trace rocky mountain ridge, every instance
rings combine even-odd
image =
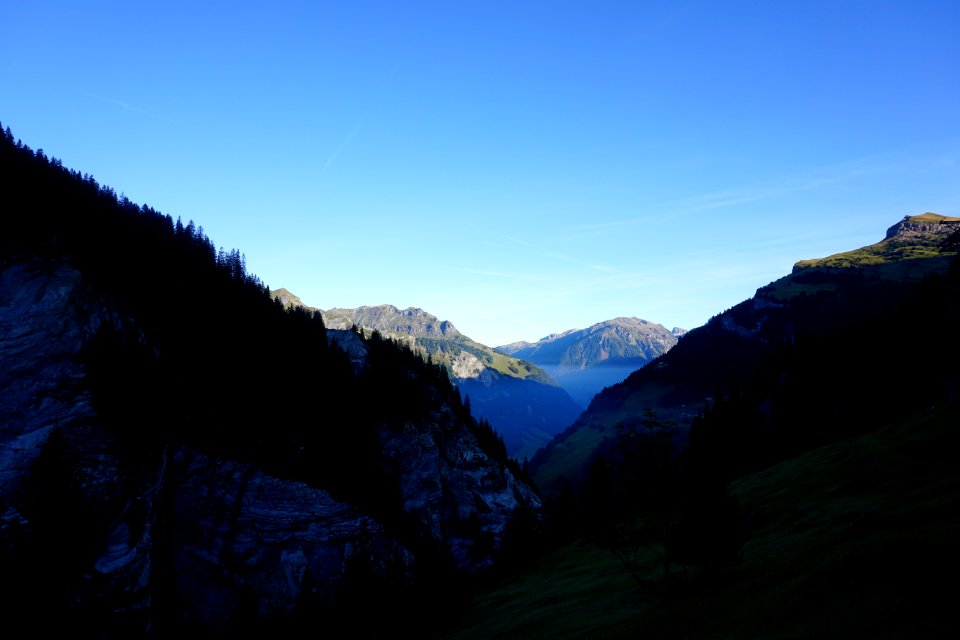
[[[539,363],[559,366],[571,369],[583,369],[601,364],[611,360],[635,357],[650,360],[662,354],[675,344],[676,335],[662,326],[636,317],[619,317],[592,325],[583,330],[573,329],[547,336],[533,344],[523,342],[500,346],[498,350]]]
[[[392,336],[397,335],[418,337],[455,339],[464,337],[450,321],[442,321],[422,309],[411,307],[401,310],[391,304],[374,306],[362,306],[355,309],[343,309],[337,308],[321,311],[327,326],[336,329],[350,329],[353,325],[383,332]]]
[[[453,381],[465,396],[469,396],[472,412],[476,417],[488,420],[495,429],[502,434],[509,454],[519,459],[529,458],[554,435],[571,424],[581,410],[543,369],[527,361],[498,352],[461,334],[449,320],[442,320],[419,308],[400,309],[390,304],[374,306],[362,306],[356,309],[336,308],[320,312],[328,329],[345,331],[356,327],[368,332],[375,331],[410,348],[433,361],[446,367]],[[301,299],[285,289],[277,289],[271,293],[285,305],[293,305]]]
[[[620,317],[595,324],[583,330],[573,329],[549,335],[534,343],[519,342],[497,347],[499,351],[528,360],[542,367],[585,408],[593,396],[603,388],[619,382],[632,372],[672,348],[684,331],[677,328],[671,331],[661,325],[634,317]]]

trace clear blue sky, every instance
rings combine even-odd
[[[22,140],[139,202],[202,225],[216,245],[245,252],[249,268],[273,288],[285,286],[319,308],[382,304],[423,307],[491,346],[628,315],[691,329],[789,271],[794,262],[872,243],[905,214],[960,212],[960,2],[381,2],[38,2],[6,2],[0,24],[0,120]]]

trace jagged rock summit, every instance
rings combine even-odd
[[[327,327],[337,329],[349,329],[353,325],[389,333],[408,335],[416,337],[449,338],[464,337],[450,321],[441,321],[435,316],[419,308],[411,307],[401,310],[390,304],[373,306],[364,306],[354,309],[334,308],[321,312]]]

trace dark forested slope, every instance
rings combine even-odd
[[[566,481],[581,482],[593,454],[603,441],[615,437],[616,425],[633,424],[650,410],[662,420],[676,425],[681,437],[697,418],[720,421],[722,415],[739,414],[731,423],[754,425],[733,438],[719,437],[729,456],[747,447],[765,461],[859,431],[879,419],[912,409],[928,397],[944,395],[950,370],[942,353],[954,347],[946,335],[957,324],[949,271],[956,250],[946,242],[959,223],[953,218],[930,220],[930,213],[895,224],[884,241],[859,252],[848,252],[843,262],[799,263],[792,274],[759,289],[754,297],[712,318],[707,324],[686,334],[674,348],[621,383],[600,393],[576,423],[537,455],[532,466],[542,489],[554,489]]]
[[[429,593],[441,603],[456,592],[451,579],[490,567],[516,512],[538,508],[539,499],[516,475],[498,436],[471,417],[444,371],[380,335],[360,340],[350,357],[331,340],[319,314],[282,306],[246,268],[240,251],[217,250],[201,228],[139,205],[14,139],[8,127],[0,137],[0,181],[4,230],[0,235],[0,525],[0,573],[18,595],[2,605],[8,620],[75,622],[77,633],[110,637],[186,631],[227,634],[235,625],[332,623],[349,619],[362,600],[397,615],[353,620],[359,632],[386,624],[428,626],[439,616],[422,616],[413,597]]]
[[[523,572],[477,598],[457,637],[634,638],[955,637],[959,624],[943,580],[960,566],[954,540],[960,527],[960,481],[950,457],[957,444],[960,345],[952,336],[960,321],[960,220],[927,214],[902,220],[876,245],[796,267],[794,273],[757,291],[757,295],[686,335],[672,351],[597,397],[580,421],[533,462],[547,497],[547,514],[556,545]]]

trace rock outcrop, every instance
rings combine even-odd
[[[952,234],[960,230],[960,218],[956,217],[943,216],[935,213],[928,212],[917,216],[906,216],[899,222],[888,229],[885,236],[887,240],[893,239],[914,242],[935,242],[944,240]]]
[[[0,567],[9,586],[21,585],[11,601],[22,616],[46,610],[69,611],[85,624],[78,630],[106,637],[149,636],[159,626],[179,625],[212,633],[228,632],[244,619],[278,619],[304,604],[335,609],[352,572],[396,585],[413,583],[417,555],[376,519],[320,488],[269,473],[251,463],[210,454],[174,438],[142,442],[129,440],[103,421],[84,358],[102,326],[108,325],[133,342],[146,340],[131,317],[119,313],[85,283],[81,273],[65,264],[28,260],[0,264]],[[470,574],[488,566],[516,509],[540,507],[539,497],[487,454],[450,408],[440,407],[427,421],[380,429],[382,456],[398,484],[404,510],[419,526],[422,536],[453,559],[455,569]],[[357,371],[367,366],[364,342],[350,331],[329,331],[329,340],[346,348]]]
[[[384,534],[380,524],[348,505],[335,500],[326,492],[301,483],[274,478],[247,464],[214,458],[183,448],[174,457],[175,558],[177,591],[185,605],[184,617],[220,627],[240,615],[267,618],[290,613],[303,598],[314,597],[314,605],[336,606],[347,566],[361,564],[367,572],[393,579],[412,581],[414,558],[408,550]],[[256,611],[241,610],[252,605]]]
[[[462,335],[450,321],[443,321],[421,309],[412,307],[402,310],[392,305],[380,305],[376,306],[364,306],[354,309],[342,309],[336,308],[321,312],[328,327],[338,329],[349,329],[353,325],[377,330],[390,334],[400,334],[420,337],[453,339]]]

